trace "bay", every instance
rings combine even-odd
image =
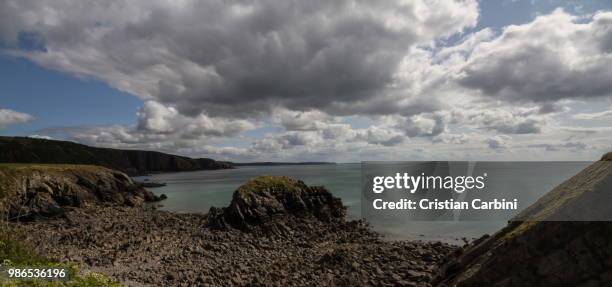
[[[158,209],[182,213],[207,213],[211,206],[224,207],[229,204],[233,193],[238,187],[254,177],[265,175],[283,175],[302,180],[308,185],[323,185],[337,197],[341,198],[348,211],[349,219],[361,219],[361,163],[341,164],[308,165],[254,166],[240,166],[234,169],[216,170],[155,174],[143,177],[135,177],[140,181],[147,180],[166,183],[166,186],[150,189],[157,194],[165,194],[169,197],[161,203]],[[455,243],[461,243],[463,238],[471,239],[495,232],[506,225],[507,221],[448,222],[415,221],[398,224],[393,222],[372,222],[373,229],[384,235],[387,240],[434,240]],[[532,188],[538,192],[533,195],[534,200],[586,166],[586,163],[579,162],[572,164],[560,164],[542,163],[542,166],[526,173],[533,174]]]

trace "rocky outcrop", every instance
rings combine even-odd
[[[29,220],[41,217],[51,217],[62,215],[67,207],[83,207],[91,205],[100,205],[107,204],[133,206],[140,206],[143,202],[156,201],[161,199],[145,189],[137,185],[126,175],[120,172],[101,167],[80,165],[26,165],[4,164],[0,166],[0,186],[2,190],[0,202],[0,212],[10,220]]]
[[[124,150],[92,147],[72,142],[19,137],[0,137],[0,163],[34,163],[57,164],[82,164],[97,165],[118,170],[130,175],[140,175],[158,172],[172,172],[202,170],[234,168],[231,163],[218,161],[206,158],[195,159],[152,151],[130,150]]]
[[[612,218],[612,210],[609,206],[612,198],[612,162],[608,161],[609,154],[558,186],[516,217],[503,229],[490,237],[484,237],[461,249],[447,259],[434,281],[434,285],[441,286],[612,286],[612,222],[604,220]],[[579,221],[595,219],[602,221]],[[563,221],[571,219],[575,221]]]
[[[304,182],[283,176],[260,176],[239,187],[234,193],[229,207],[221,209],[212,207],[209,213],[209,226],[217,228],[233,227],[243,230],[249,230],[251,226],[261,225],[279,216],[312,217],[324,222],[343,221],[346,215],[346,209],[339,198],[336,198],[322,186],[307,186]]]
[[[610,152],[602,156],[601,161],[612,161],[612,152]]]

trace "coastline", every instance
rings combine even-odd
[[[513,282],[558,282],[559,270],[583,266],[581,262],[591,262],[594,267],[585,273],[563,273],[569,282],[581,282],[585,278],[598,283],[609,282],[608,261],[592,260],[610,254],[610,234],[601,231],[610,229],[609,222],[571,223],[515,220],[492,236],[483,236],[461,247],[443,243],[408,240],[387,241],[365,221],[347,219],[347,207],[323,186],[307,186],[303,181],[284,176],[263,176],[252,179],[236,190],[229,205],[222,208],[211,208],[207,214],[179,213],[162,211],[143,203],[158,200],[155,196],[140,187],[123,173],[95,166],[52,165],[5,165],[0,170],[11,193],[5,194],[2,202],[9,213],[27,206],[30,216],[17,218],[21,221],[6,221],[9,234],[19,234],[19,242],[26,243],[55,264],[78,265],[82,271],[103,274],[123,284],[131,286],[255,285],[278,286],[342,285],[443,286],[456,286],[458,282],[506,282],[505,272],[496,272],[510,267],[528,270],[544,269],[538,274],[511,272]],[[604,197],[612,177],[608,157],[604,157],[555,188],[522,213],[539,220],[557,216],[574,203],[587,200],[594,209],[609,214]],[[545,269],[557,254],[564,254],[558,268]],[[590,247],[590,243],[597,243],[597,247],[573,260],[573,254]],[[513,266],[514,259],[524,257],[529,266]],[[555,244],[550,244],[549,238],[556,238]],[[61,212],[48,213],[60,207]],[[15,205],[17,199],[25,201]]]
[[[458,247],[438,242],[399,241],[384,241],[363,222],[357,221],[330,224],[307,218],[278,218],[273,222],[282,228],[268,230],[264,227],[253,232],[246,232],[235,229],[217,230],[206,227],[208,214],[180,214],[143,207],[124,207],[108,206],[85,209],[76,208],[69,210],[64,218],[48,219],[22,223],[12,223],[12,227],[28,236],[23,239],[37,247],[38,251],[60,262],[77,262],[84,269],[105,274],[125,284],[132,286],[151,286],[188,284],[237,285],[259,284],[277,286],[296,285],[310,285],[323,282],[328,285],[381,284],[415,286],[426,286],[443,258]]]
[[[337,285],[364,285],[427,286],[444,258],[459,247],[439,242],[401,241],[386,241],[365,222],[346,219],[346,206],[323,187],[306,185],[301,181],[286,177],[271,176],[255,178],[236,190],[231,203],[225,208],[212,208],[208,214],[176,213],[158,210],[145,202],[155,201],[156,197],[146,192],[124,174],[96,166],[48,165],[22,166],[17,169],[8,165],[3,171],[8,180],[6,186],[15,191],[2,201],[14,204],[4,205],[9,213],[28,205],[28,216],[19,221],[6,221],[8,233],[16,236],[15,240],[56,264],[76,264],[82,271],[102,274],[127,286],[189,286],[200,285],[223,286],[230,285],[303,286],[316,284]],[[31,199],[15,204],[23,190],[35,191]],[[71,203],[66,199],[78,197],[82,199]]]

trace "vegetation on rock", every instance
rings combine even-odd
[[[612,210],[608,207],[612,196],[612,162],[605,160],[605,155],[602,160],[594,163],[576,175],[555,188],[517,216],[504,228],[492,236],[483,238],[472,243],[448,258],[434,281],[437,286],[612,286],[612,222],[602,220],[612,218]]]
[[[90,205],[110,203],[120,205],[138,206],[147,201],[156,201],[161,199],[144,188],[137,185],[124,173],[97,166],[79,165],[13,164],[0,164],[0,212],[5,220],[29,220],[39,217],[51,217],[63,214],[66,207],[80,207]]]
[[[4,278],[0,274],[0,286],[5,287],[21,286],[44,287],[110,287],[121,286],[119,283],[102,274],[93,272],[82,272],[77,264],[71,263],[60,263],[40,255],[35,252],[33,247],[24,242],[19,234],[13,228],[12,230],[5,226],[0,229],[0,263],[4,269],[11,267],[25,267],[34,268],[38,267],[43,268],[56,267],[67,268],[70,279],[65,281],[59,280],[23,280]]]
[[[233,227],[248,231],[252,225],[262,224],[276,216],[310,216],[325,222],[344,220],[346,213],[346,209],[339,198],[335,197],[322,186],[307,186],[304,182],[284,176],[261,176],[251,180],[240,187],[234,193],[230,205],[225,209],[211,208],[209,215],[210,226],[218,228]]]

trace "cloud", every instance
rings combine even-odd
[[[453,121],[462,124],[469,124],[475,126],[476,128],[489,130],[502,134],[535,134],[540,133],[547,122],[547,116],[540,114],[540,109],[526,108],[491,108],[489,109],[484,108],[480,109],[461,111],[454,111],[453,116]]]
[[[277,109],[273,116],[275,122],[279,124],[287,130],[294,131],[299,131],[318,130],[327,127],[331,123],[337,121],[337,120],[325,113],[318,110],[298,111],[293,111],[285,109]]]
[[[358,132],[357,131],[356,140],[362,140],[370,144],[376,145],[389,146],[395,146],[400,144],[406,141],[406,137],[401,133],[395,130],[385,128],[381,127],[373,126],[369,128]]]
[[[429,113],[416,115],[410,117],[404,118],[403,122],[400,122],[397,127],[405,132],[405,135],[409,137],[416,137],[420,136],[427,137],[436,136],[440,134],[446,130],[446,124],[448,120],[445,117],[446,114],[442,113]]]
[[[438,136],[437,136],[432,139],[432,142],[437,143],[441,143],[458,145],[467,143],[471,140],[478,137],[478,135],[472,134],[442,134]]]
[[[489,148],[495,150],[501,150],[509,148],[511,145],[510,141],[512,138],[508,136],[504,135],[497,135],[487,139],[486,142]]]
[[[612,110],[607,110],[607,111],[591,113],[581,113],[573,115],[572,118],[582,120],[592,120],[596,119],[612,117]]]
[[[32,121],[34,118],[33,116],[26,113],[18,112],[13,110],[7,109],[1,109],[0,107],[0,128],[3,128],[11,125],[25,123]]]
[[[589,146],[586,144],[582,142],[566,142],[568,143],[556,144],[536,144],[530,145],[527,147],[544,149],[546,151],[555,151],[564,150],[579,151],[586,150]]]
[[[162,149],[166,151],[173,152],[190,147],[205,145],[218,139],[234,137],[241,133],[256,128],[255,124],[248,120],[217,117],[213,118],[203,114],[192,117],[182,115],[174,108],[165,106],[153,101],[146,101],[137,113],[138,121],[136,126],[121,125],[86,127],[72,127],[41,130],[42,133],[51,133],[68,134],[70,139],[92,145],[101,146],[154,149]]]
[[[255,113],[268,112],[278,105],[292,110],[329,109],[335,105],[358,108],[361,103],[384,97],[393,92],[394,78],[399,64],[410,47],[453,35],[475,25],[478,17],[478,3],[472,0],[452,1],[386,1],[382,2],[360,1],[213,1],[127,1],[115,0],[102,4],[96,1],[81,1],[78,6],[66,1],[4,1],[0,9],[8,16],[0,22],[3,39],[17,48],[22,34],[35,35],[43,49],[12,50],[13,54],[25,57],[41,65],[79,75],[98,78],[123,91],[176,108],[179,113],[194,116],[204,112],[211,116],[242,117]]]
[[[250,121],[223,118],[219,117],[212,118],[204,114],[200,114],[194,117],[185,116],[181,114],[174,108],[165,106],[153,101],[146,101],[137,114],[138,120],[137,131],[161,134],[178,134],[182,137],[189,138],[204,136],[226,136],[224,137],[234,136],[244,131],[256,128]]]
[[[579,149],[560,146],[564,140],[602,148],[609,136],[601,130],[583,137],[578,131],[594,129],[589,122],[576,123],[576,119],[598,119],[610,116],[609,112],[571,115],[566,111],[596,98],[609,97],[612,90],[612,11],[577,17],[559,9],[525,24],[474,30],[480,12],[477,1],[321,1],[291,1],[269,0],[245,1],[187,0],[183,1],[141,0],[81,1],[78,6],[69,1],[24,1],[0,1],[0,39],[5,54],[26,58],[42,66],[88,78],[95,78],[144,100],[134,124],[63,129],[73,140],[99,146],[151,149],[194,156],[211,156],[236,160],[315,159],[388,156],[393,160],[399,154],[421,157],[464,154],[500,156],[518,149],[525,149],[587,152]],[[492,148],[495,152],[479,153]],[[543,142],[551,145],[535,147]]]
[[[34,134],[26,136],[30,138],[42,139],[51,140],[56,140],[52,137],[47,135],[41,135]]]
[[[609,68],[612,64],[612,12],[601,12],[587,18],[578,17],[557,9],[551,14],[539,16],[532,22],[522,25],[512,25],[505,27],[499,36],[473,46],[465,63],[458,74],[457,81],[463,87],[479,90],[484,96],[510,101],[548,102],[571,98],[590,98],[610,96],[612,89],[612,72]]]

